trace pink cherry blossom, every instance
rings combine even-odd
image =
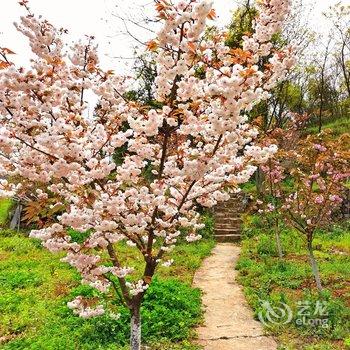
[[[197,209],[199,205],[211,207],[230,198],[228,188],[248,181],[260,164],[265,164],[277,150],[275,145],[259,146],[255,141],[259,132],[247,123],[246,112],[269,95],[269,91],[285,77],[294,60],[291,46],[275,53],[270,42],[273,35],[280,30],[290,6],[290,1],[264,0],[257,3],[259,14],[254,23],[253,35],[244,37],[245,62],[232,65],[229,50],[224,41],[225,33],[219,31],[216,38],[209,38],[205,34],[207,20],[212,8],[211,1],[188,0],[165,4],[163,10],[163,25],[155,38],[157,74],[154,87],[157,101],[164,107],[151,109],[125,97],[135,82],[132,78],[105,72],[100,67],[95,43],[91,37],[70,46],[66,44],[65,31],[57,29],[41,18],[30,15],[23,17],[17,27],[28,39],[35,57],[29,69],[19,69],[13,66],[0,71],[0,174],[8,179],[0,181],[0,195],[37,196],[44,200],[53,195],[64,208],[53,225],[31,232],[31,236],[42,240],[44,246],[54,252],[63,250],[67,255],[62,259],[78,270],[83,282],[103,293],[110,293],[115,283],[121,288],[124,301],[132,312],[137,309],[159,263],[170,265],[171,260],[165,260],[167,253],[173,249],[185,227],[185,240],[190,243],[201,239],[197,231],[203,227]],[[120,265],[117,242],[125,242],[144,259],[145,276],[135,277],[132,268]],[[68,305],[81,317],[91,317],[105,313],[104,305],[91,306],[83,297],[79,297]],[[93,96],[98,102],[92,116],[87,118],[88,96]],[[83,238],[78,242],[73,241],[68,229],[74,229]],[[200,80],[195,71],[200,65],[205,76]],[[32,193],[31,187],[39,184],[41,191]],[[257,64],[264,59],[268,59],[269,65]],[[120,159],[113,161],[121,153]]]
[[[317,196],[315,198],[315,203],[318,204],[322,204],[324,201],[324,197],[321,195]]]

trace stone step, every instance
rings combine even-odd
[[[216,235],[215,238],[217,242],[223,243],[236,242],[241,240],[241,235],[239,234],[228,234],[226,235]]]
[[[230,203],[218,204],[215,208],[217,209],[231,207],[243,207],[243,204],[239,202],[234,202]]]
[[[228,200],[223,202],[218,202],[218,206],[219,205],[227,203],[241,203],[245,202],[245,199],[240,197],[232,197]]]
[[[226,214],[215,215],[215,222],[220,221],[220,220],[223,221],[227,220],[236,221],[241,220],[241,215],[237,214],[236,214],[224,213]]]
[[[242,210],[240,210],[236,208],[223,208],[225,209],[217,210],[216,210],[215,214],[217,215],[231,213],[238,216],[239,215],[240,215],[245,212]]]
[[[218,203],[215,207],[217,208],[231,206],[231,207],[234,206],[239,206],[243,207],[244,205],[245,204],[241,201],[232,201],[228,202]]]
[[[233,225],[229,223],[220,224],[216,223],[215,225],[215,229],[218,230],[224,229],[233,230],[240,230],[240,226],[241,227],[239,224]]]
[[[214,231],[214,235],[225,235],[236,234],[240,234],[241,232],[240,228],[217,228],[215,227]]]
[[[237,216],[238,217],[221,216],[217,217],[215,217],[215,223],[218,224],[225,223],[238,224],[242,224],[242,220],[241,218]]]
[[[224,223],[241,224],[243,222],[240,216],[231,216],[227,215],[225,216],[221,216],[215,217],[215,223]]]
[[[215,220],[233,220],[233,221],[237,220],[241,220],[241,215],[239,214],[234,214],[227,213],[223,214],[215,215]]]
[[[230,199],[228,201],[220,203],[214,208],[215,226],[214,232],[215,238],[219,242],[238,242],[241,238],[241,229],[242,221],[241,216],[245,210],[245,204],[244,197],[239,194],[232,194]]]
[[[242,211],[236,210],[238,209],[234,209],[226,208],[228,209],[217,210],[215,213],[215,215],[222,215],[233,214],[237,216],[242,214]]]
[[[242,225],[241,223],[216,223],[215,225],[215,229],[226,229],[224,228],[231,229],[239,229],[243,226]]]

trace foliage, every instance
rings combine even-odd
[[[316,230],[323,227],[327,227],[330,223],[334,223],[337,217],[337,212],[341,207],[347,186],[347,181],[350,175],[349,169],[350,165],[350,134],[343,134],[336,140],[330,132],[324,132],[316,135],[310,135],[303,138],[296,138],[296,142],[289,149],[279,142],[280,149],[273,159],[268,161],[267,165],[261,166],[265,176],[266,191],[264,201],[258,200],[257,203],[260,207],[259,212],[264,214],[265,218],[275,226],[275,231],[280,258],[283,256],[279,238],[279,219],[283,219],[292,227],[306,237],[310,260],[318,287],[321,291],[322,286],[318,271],[316,260],[313,253],[313,241]],[[283,140],[289,132],[293,133],[292,129],[275,132]],[[286,184],[285,179],[292,179],[292,184]],[[297,129],[293,132],[297,133]]]
[[[344,117],[340,117],[334,120],[328,121],[326,120],[323,126],[323,127],[325,131],[330,130],[332,134],[335,138],[342,135],[343,134],[349,132],[350,128],[350,118],[346,116]],[[305,131],[305,133],[310,134],[318,134],[319,131],[317,126],[309,126]]]
[[[0,227],[4,226],[5,225],[8,218],[9,211],[12,205],[12,201],[9,199],[1,199],[0,197]]]
[[[33,227],[37,228],[41,228],[53,223],[53,222],[57,221],[57,216],[63,213],[65,206],[61,203],[57,197],[41,196],[39,195],[38,197],[26,201],[21,219],[24,223],[27,228]]]
[[[248,5],[240,7],[233,13],[232,19],[231,23],[228,28],[228,36],[226,41],[226,45],[232,48],[242,47],[243,43],[243,36],[248,35],[253,31],[253,21],[257,14],[257,9],[252,6]]]
[[[142,54],[137,57],[135,61],[133,69],[136,75],[136,80],[138,85],[136,90],[129,91],[126,97],[131,99],[137,101],[154,108],[161,108],[162,106],[156,100],[154,95],[155,79],[157,75],[155,56],[151,53]]]
[[[190,335],[191,327],[197,325],[201,316],[200,290],[191,290],[191,288],[175,280],[171,280],[161,283],[156,279],[150,287],[150,290],[146,293],[144,303],[141,311],[143,320],[148,324],[148,329],[144,327],[144,335],[145,339],[151,339],[158,340],[165,338],[176,341],[188,339]]]
[[[205,226],[200,231],[199,229],[199,234],[204,238],[213,238],[214,232],[215,220],[213,215],[211,212],[207,211],[201,215],[202,221],[202,222]]]

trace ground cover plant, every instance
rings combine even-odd
[[[7,222],[9,214],[9,209],[10,209],[12,204],[10,199],[0,199],[0,227],[4,227]]]
[[[4,229],[0,234],[0,305],[1,309],[0,330],[0,348],[5,350],[20,349],[26,350],[81,349],[85,350],[92,349],[127,349],[129,333],[128,310],[119,306],[120,317],[105,315],[91,319],[81,319],[72,314],[67,305],[68,300],[80,294],[91,297],[99,295],[94,289],[88,286],[82,286],[79,282],[79,276],[72,268],[60,261],[61,253],[52,257],[51,253],[42,248],[38,240],[25,238],[23,234]],[[141,312],[144,322],[143,341],[149,345],[150,349],[196,349],[190,342],[194,334],[192,328],[201,320],[202,314],[199,290],[191,288],[192,279],[195,271],[200,265],[203,258],[209,254],[214,244],[213,239],[207,238],[193,245],[179,244],[172,254],[176,263],[170,268],[161,268],[159,277],[156,276],[146,296]],[[125,244],[121,248],[125,257],[132,256],[133,250]],[[143,261],[132,259],[136,270],[141,269]]]
[[[314,350],[318,349],[331,350],[345,349],[349,342],[350,298],[350,231],[348,221],[316,232],[314,241],[315,249],[315,255],[319,263],[321,277],[324,283],[324,290],[319,294],[315,281],[311,278],[312,272],[308,259],[308,254],[304,239],[299,235],[297,231],[284,225],[281,230],[281,241],[284,248],[284,257],[281,261],[278,255],[278,251],[273,240],[274,232],[273,228],[268,227],[259,216],[247,216],[245,222],[245,238],[242,243],[242,253],[237,266],[240,275],[239,280],[242,284],[249,303],[252,307],[256,318],[266,321],[267,330],[278,338],[281,350]],[[321,322],[312,327],[312,321],[317,317],[317,309],[321,304],[325,307],[323,316],[327,321],[327,326],[323,327]],[[281,312],[281,303],[288,305],[291,309],[293,316],[287,324]],[[302,305],[306,307],[304,317],[300,314]],[[274,319],[271,309],[278,313]]]

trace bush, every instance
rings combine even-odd
[[[143,336],[146,341],[163,338],[174,341],[186,339],[190,336],[191,328],[198,323],[202,315],[201,308],[201,295],[199,289],[195,289],[174,279],[162,281],[155,279],[146,294],[142,309],[142,315],[144,323],[143,332]]]
[[[251,238],[256,236],[260,234],[260,229],[266,229],[264,220],[259,216],[257,215],[244,215],[243,218],[242,237],[245,238]]]
[[[258,254],[261,256],[276,256],[277,254],[276,245],[272,235],[262,234],[258,237],[258,241],[256,249]]]
[[[201,221],[204,225],[205,223],[205,227],[197,232],[204,238],[211,238],[214,236],[214,232],[215,220],[211,212],[204,212],[201,216]]]
[[[199,322],[201,315],[201,304],[200,291],[176,280],[172,279],[162,281],[156,278],[152,282],[146,293],[141,311],[143,341],[147,343],[164,339],[168,341],[181,341],[189,338],[191,332],[191,328]],[[73,321],[75,327],[80,323],[81,331],[79,343],[94,343],[102,345],[107,345],[111,343],[118,344],[122,346],[127,344],[129,340],[130,326],[129,327],[130,317],[128,309],[124,307],[119,307],[118,310],[121,316],[117,320],[108,314],[85,321],[78,318],[70,316],[71,312],[64,306],[61,311],[65,316]],[[93,296],[87,286],[79,286],[70,296],[67,300],[82,293],[86,296]]]
[[[13,204],[12,200],[0,198],[0,226],[4,226],[6,223],[8,219],[9,212]]]
[[[303,325],[298,325],[297,327],[302,334],[310,336],[318,336],[324,339],[331,339],[336,340],[345,338],[348,334],[348,330],[350,329],[350,309],[339,299],[332,297],[328,291],[325,291],[320,294],[317,294],[308,292],[304,293],[303,303],[307,303],[309,307],[308,311],[312,319],[314,317],[326,320],[327,326],[322,327],[320,324],[312,327]],[[324,315],[319,316],[319,311],[318,309],[320,305],[324,305]]]

